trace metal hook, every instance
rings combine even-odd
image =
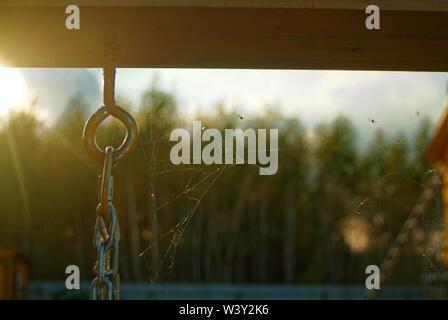
[[[109,109],[115,107],[115,82],[116,70],[115,66],[116,54],[116,48],[107,48],[105,56],[105,64],[103,68],[103,102],[105,107]]]
[[[111,49],[106,52],[106,60],[103,72],[104,72],[104,85],[103,89],[104,99],[104,106],[98,109],[86,122],[83,132],[83,138],[86,149],[92,157],[101,162],[104,160],[105,155],[105,151],[99,148],[95,139],[97,128],[109,115],[121,121],[125,126],[127,130],[126,137],[122,143],[113,153],[113,161],[115,163],[130,153],[136,147],[138,140],[138,127],[134,118],[126,111],[115,104],[115,77],[116,73],[115,66],[115,50]]]

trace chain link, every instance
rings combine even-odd
[[[92,300],[115,300],[119,299],[119,246],[120,234],[117,214],[113,204],[113,178],[112,174],[113,158],[113,147],[110,146],[106,148],[106,154],[102,174],[100,177],[97,212],[97,216],[94,234],[94,245],[97,250],[97,261],[94,268],[96,276],[92,283]]]

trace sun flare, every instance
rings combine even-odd
[[[17,69],[5,67],[0,67],[0,117],[6,114],[10,111],[16,109],[23,108],[26,102],[28,93],[27,85],[25,80],[21,74]]]

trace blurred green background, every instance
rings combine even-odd
[[[257,167],[252,165],[172,165],[169,159],[170,148],[176,143],[168,140],[173,128],[191,128],[191,123],[179,118],[177,97],[154,86],[147,90],[134,114],[139,124],[141,136],[138,148],[114,169],[114,203],[119,215],[121,230],[120,272],[122,281],[133,281],[157,283],[297,284],[340,285],[364,285],[365,267],[370,264],[380,265],[422,191],[424,181],[437,173],[422,160],[432,131],[432,122],[417,114],[419,124],[412,135],[385,136],[374,119],[368,119],[375,133],[365,147],[358,143],[363,135],[348,118],[340,117],[319,125],[310,135],[298,118],[278,114],[273,106],[260,116],[244,117],[235,112],[224,111],[224,107],[195,118],[208,128],[279,128],[279,169],[275,176],[260,176]],[[81,95],[68,102],[64,112],[52,126],[43,125],[31,112],[13,112],[0,130],[0,247],[20,249],[31,259],[31,280],[63,280],[66,265],[73,264],[80,266],[82,279],[88,281],[94,277],[92,269],[95,258],[95,250],[92,244],[98,177],[102,166],[87,155],[81,140],[82,127],[90,112]],[[441,202],[438,198],[409,242],[389,282],[395,284],[415,285],[420,283],[422,274],[442,269],[437,256],[441,247],[443,222]],[[102,147],[112,142],[117,147],[125,136],[123,126],[116,121],[107,121],[100,129],[98,140]]]

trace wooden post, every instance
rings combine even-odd
[[[0,250],[0,300],[11,299],[25,299],[25,290],[28,280],[28,261],[22,254],[16,251],[8,250]]]

